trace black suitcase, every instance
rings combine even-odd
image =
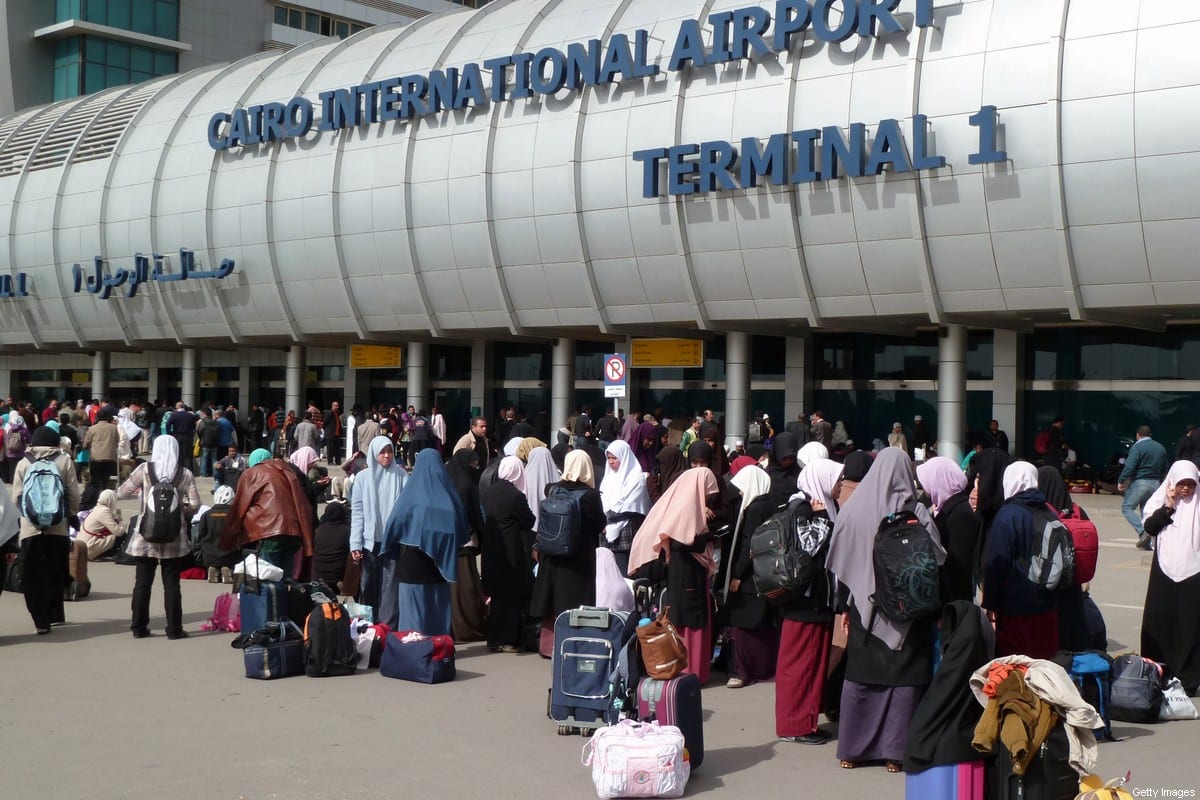
[[[1006,748],[998,742],[993,752],[995,757],[988,762],[985,772],[985,795],[988,800],[1073,800],[1079,792],[1079,775],[1069,763],[1069,742],[1064,724],[1059,723],[1053,729],[1030,764],[1024,776],[1013,775],[1011,757]]]

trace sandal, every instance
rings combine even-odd
[[[853,762],[845,760],[840,760],[840,767],[847,770],[856,768],[856,764]]]
[[[897,762],[890,761],[886,763],[886,768],[887,772],[894,774],[903,772],[903,767],[901,763]]]

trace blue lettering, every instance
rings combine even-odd
[[[912,167],[905,150],[903,136],[898,121],[894,119],[886,119],[880,121],[865,169],[867,175],[881,175],[886,165],[891,165],[893,171],[899,173],[912,171]]]
[[[401,85],[401,78],[391,78],[380,82],[380,119],[385,122],[394,121],[400,119],[400,115],[397,105],[399,99],[394,90]]]
[[[554,48],[545,48],[537,53],[533,60],[531,71],[531,81],[534,92],[543,95],[554,95],[565,86],[567,75],[567,57],[560,51]],[[548,65],[550,69],[547,76],[546,71]]]
[[[635,34],[634,68],[631,77],[638,78],[653,77],[660,74],[660,68],[655,64],[650,63],[648,54],[649,42],[649,33],[644,30],[637,30]]]
[[[245,109],[237,109],[232,113],[232,118],[227,135],[227,147],[233,147],[246,144],[250,135],[249,124]]]
[[[737,158],[738,152],[729,142],[713,141],[701,144],[701,156],[699,164],[699,190],[703,192],[722,190],[734,190],[738,188],[732,173],[732,168]]]
[[[289,137],[300,137],[305,135],[311,130],[314,114],[313,103],[306,98],[297,96],[288,103],[284,119],[285,134]]]
[[[812,11],[812,22],[814,33],[819,40],[831,43],[839,43],[848,39],[856,29],[858,22],[858,6],[856,0],[815,0]],[[831,26],[831,14],[833,3],[840,3],[843,9],[841,23],[835,28]]]
[[[918,27],[932,27],[934,24],[934,0],[917,0],[917,9],[915,17],[915,25]]]
[[[810,23],[811,17],[811,8],[806,0],[780,0],[776,3],[775,14],[775,29],[773,45],[776,52],[786,52],[790,49],[792,36],[805,32]]]
[[[455,107],[455,94],[458,81],[458,69],[450,68],[446,70],[434,70],[429,77],[429,90],[430,106],[433,113],[438,113]]]
[[[261,129],[262,140],[267,143],[283,139],[286,135],[283,123],[286,112],[286,107],[279,103],[269,103],[262,107],[263,111]]]
[[[881,24],[884,32],[889,33],[903,32],[903,28],[892,13],[900,5],[900,0],[859,0],[858,35],[865,37],[873,37],[877,35],[877,22]]]
[[[495,103],[502,103],[506,97],[506,67],[513,63],[512,56],[489,59],[484,62],[484,67],[492,73],[491,100]]]
[[[999,163],[1008,160],[1006,151],[998,149],[998,112],[995,106],[989,105],[982,107],[980,111],[968,119],[969,125],[979,128],[979,152],[968,155],[968,162],[972,165],[980,165],[990,163]]]
[[[816,168],[816,147],[821,135],[821,131],[817,129],[807,129],[792,133],[792,139],[797,144],[796,159],[796,168],[791,177],[791,182],[795,184],[821,181],[821,175]]]
[[[399,111],[401,119],[423,116],[429,113],[428,105],[423,101],[427,94],[428,82],[424,76],[417,75],[403,77],[399,102]]]
[[[602,44],[599,39],[591,39],[585,44],[577,43],[569,44],[567,52],[566,80],[565,87],[571,90],[576,90],[585,85],[593,86],[598,84],[601,65],[601,52]]]
[[[484,87],[481,69],[477,64],[469,63],[463,67],[457,92],[455,96],[454,109],[459,110],[467,108],[468,104],[475,107],[481,107],[487,104],[487,95]]]
[[[687,178],[699,172],[699,164],[694,161],[685,160],[687,156],[695,156],[699,151],[699,146],[694,144],[674,146],[668,149],[668,194],[675,195],[685,195],[697,192],[697,183]]]
[[[513,56],[512,60],[514,69],[515,86],[511,95],[511,99],[523,99],[533,96],[530,86],[530,66],[534,55],[530,53],[520,53]]]
[[[210,147],[215,150],[227,149],[228,145],[227,141],[221,133],[222,126],[231,123],[231,118],[229,114],[222,112],[218,112],[211,117],[208,124],[207,134]]]
[[[622,79],[632,77],[634,71],[633,58],[628,37],[623,34],[616,34],[611,37],[600,75],[600,83],[604,84],[613,83],[619,74]]]
[[[731,51],[733,58],[740,60],[749,58],[751,53],[763,56],[770,54],[770,49],[762,37],[771,26],[771,17],[768,11],[757,6],[734,11],[734,30]]]
[[[730,49],[731,25],[734,16],[732,12],[724,12],[712,15],[707,19],[713,28],[713,41],[709,63],[723,63],[733,60],[734,56]]]
[[[639,151],[635,151],[632,155],[633,160],[643,164],[643,198],[654,198],[660,196],[660,178],[659,163],[668,156],[667,148],[658,148]]]
[[[769,176],[771,183],[775,185],[784,185],[787,181],[788,152],[789,138],[788,134],[777,134],[770,137],[765,146],[761,146],[759,140],[752,138],[746,138],[742,140],[740,170],[741,185],[745,188],[753,188],[758,186],[758,176]]]
[[[825,180],[833,180],[839,177],[839,161],[846,177],[861,177],[863,173],[863,163],[866,134],[866,125],[861,123],[852,123],[850,127],[848,140],[838,126],[829,126],[822,129],[822,172]]]
[[[380,82],[371,82],[354,87],[353,91],[358,121],[356,124],[362,124],[362,122],[378,123],[380,118],[378,109]]]
[[[668,63],[668,71],[679,71],[690,63],[698,68],[706,64],[706,56],[702,31],[698,20],[683,20],[678,32],[676,42]]]
[[[927,127],[927,115],[918,115],[912,116],[913,134],[913,167],[918,170],[937,169],[946,166],[946,159],[942,156],[929,153],[929,139]]]
[[[261,117],[263,108],[260,104],[247,108],[247,116],[249,124],[249,130],[246,142],[248,144],[256,144],[263,141],[261,131]]]

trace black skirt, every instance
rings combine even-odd
[[[1173,581],[1160,569],[1156,552],[1151,568],[1144,607],[1141,635],[1141,652],[1143,656],[1164,664],[1179,678],[1189,695],[1195,695],[1200,687],[1200,574],[1178,582]]]

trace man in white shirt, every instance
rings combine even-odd
[[[436,440],[435,445],[439,453],[444,455],[446,444],[446,427],[444,417],[437,406],[432,407],[430,424],[432,433]]]

